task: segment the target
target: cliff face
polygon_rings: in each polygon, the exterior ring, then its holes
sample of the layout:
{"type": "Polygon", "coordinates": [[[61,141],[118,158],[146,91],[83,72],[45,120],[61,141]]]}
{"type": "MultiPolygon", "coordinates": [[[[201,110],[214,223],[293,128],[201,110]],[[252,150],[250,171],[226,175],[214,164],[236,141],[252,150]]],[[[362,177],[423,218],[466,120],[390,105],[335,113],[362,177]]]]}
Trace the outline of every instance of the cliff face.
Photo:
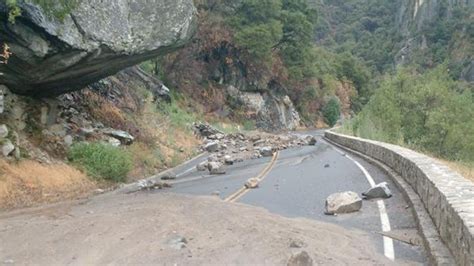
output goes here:
{"type": "Polygon", "coordinates": [[[132,65],[172,50],[183,45],[193,35],[195,23],[195,8],[192,0],[176,0],[172,1],[154,0],[145,1],[135,0],[93,0],[81,2],[62,20],[49,16],[38,6],[20,1],[19,5],[22,11],[22,16],[18,17],[14,24],[8,22],[8,9],[4,1],[0,2],[0,32],[3,42],[8,43],[13,54],[7,65],[1,65],[0,84],[6,84],[14,93],[37,96],[55,95],[81,88],[132,65]]]}
{"type": "Polygon", "coordinates": [[[474,36],[473,31],[474,15],[474,1],[470,0],[401,0],[398,5],[399,7],[395,23],[395,28],[399,30],[402,40],[398,47],[400,48],[395,57],[396,64],[407,64],[417,59],[412,58],[419,54],[424,55],[428,65],[437,63],[434,61],[449,60],[452,68],[456,68],[458,72],[456,76],[467,81],[474,82],[474,36]]]}

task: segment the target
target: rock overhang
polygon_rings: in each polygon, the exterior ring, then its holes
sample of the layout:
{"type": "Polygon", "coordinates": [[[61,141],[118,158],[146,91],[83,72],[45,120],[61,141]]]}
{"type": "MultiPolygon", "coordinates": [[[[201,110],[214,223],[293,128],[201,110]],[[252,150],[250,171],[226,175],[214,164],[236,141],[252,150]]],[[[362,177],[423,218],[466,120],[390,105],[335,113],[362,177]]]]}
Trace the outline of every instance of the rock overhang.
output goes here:
{"type": "Polygon", "coordinates": [[[182,46],[192,38],[196,28],[196,10],[192,0],[151,0],[147,1],[129,0],[91,0],[81,2],[62,20],[53,18],[47,15],[36,5],[23,2],[18,3],[24,14],[13,24],[8,22],[5,3],[0,3],[0,28],[1,40],[9,44],[13,53],[7,65],[1,65],[0,83],[6,85],[15,93],[34,96],[44,96],[55,95],[83,88],[85,86],[117,72],[127,67],[174,50],[182,46]]]}

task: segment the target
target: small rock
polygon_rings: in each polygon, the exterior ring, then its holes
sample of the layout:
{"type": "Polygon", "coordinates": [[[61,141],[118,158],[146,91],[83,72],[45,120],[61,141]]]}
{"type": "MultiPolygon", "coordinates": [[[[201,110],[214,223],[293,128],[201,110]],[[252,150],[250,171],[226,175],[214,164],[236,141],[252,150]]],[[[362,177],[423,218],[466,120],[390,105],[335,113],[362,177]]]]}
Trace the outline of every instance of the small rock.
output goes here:
{"type": "Polygon", "coordinates": [[[388,185],[386,182],[382,182],[371,188],[366,192],[361,194],[363,195],[365,199],[382,198],[389,198],[393,195],[388,187],[388,185]]]}
{"type": "Polygon", "coordinates": [[[217,152],[219,149],[219,143],[217,142],[210,142],[208,143],[204,146],[204,149],[209,152],[217,152]]]}
{"type": "Polygon", "coordinates": [[[273,151],[272,147],[267,147],[269,146],[260,148],[260,155],[262,155],[264,157],[269,157],[273,156],[273,151]]]}
{"type": "Polygon", "coordinates": [[[15,158],[15,159],[20,160],[21,158],[21,152],[19,148],[17,147],[16,147],[13,153],[13,154],[15,158]]]}
{"type": "Polygon", "coordinates": [[[94,135],[95,129],[93,128],[80,128],[79,130],[79,134],[80,134],[87,137],[92,135],[93,133],[94,135]]]}
{"type": "Polygon", "coordinates": [[[132,144],[135,138],[132,135],[125,131],[112,129],[104,129],[103,132],[105,134],[115,138],[121,141],[121,143],[125,145],[128,145],[132,144]]]}
{"type": "Polygon", "coordinates": [[[103,189],[96,189],[95,192],[97,194],[101,194],[105,192],[103,189]]]}
{"type": "Polygon", "coordinates": [[[303,241],[299,240],[291,240],[290,245],[289,244],[290,248],[301,248],[305,246],[305,243],[303,241]]]}
{"type": "Polygon", "coordinates": [[[357,193],[350,191],[346,191],[348,192],[337,193],[330,195],[326,200],[326,209],[325,214],[332,215],[340,213],[346,213],[355,212],[360,210],[362,206],[362,200],[357,193]]]}
{"type": "Polygon", "coordinates": [[[66,146],[71,146],[73,143],[73,137],[70,135],[66,135],[64,138],[64,142],[66,146]]]}
{"type": "Polygon", "coordinates": [[[205,162],[202,162],[197,165],[196,166],[197,171],[205,171],[209,170],[209,162],[207,161],[203,161],[205,162]]]}
{"type": "Polygon", "coordinates": [[[265,143],[266,141],[262,139],[263,140],[258,140],[253,143],[253,146],[258,146],[265,143]]]}
{"type": "Polygon", "coordinates": [[[107,140],[107,143],[115,147],[119,147],[121,145],[121,141],[115,138],[111,137],[110,136],[107,140]]]}
{"type": "Polygon", "coordinates": [[[181,236],[175,236],[168,240],[167,244],[172,248],[178,250],[182,250],[180,249],[186,248],[187,241],[186,238],[185,238],[181,236]]]}
{"type": "Polygon", "coordinates": [[[7,126],[3,124],[4,125],[0,125],[0,139],[6,138],[7,137],[9,132],[7,126]]]}
{"type": "Polygon", "coordinates": [[[253,189],[258,187],[259,183],[259,179],[255,178],[251,178],[247,180],[245,184],[245,187],[249,189],[253,189]]]}
{"type": "Polygon", "coordinates": [[[7,157],[12,154],[12,153],[15,149],[15,147],[9,139],[6,139],[4,142],[3,140],[2,151],[3,156],[7,157]]]}
{"type": "Polygon", "coordinates": [[[214,175],[225,174],[226,172],[225,166],[222,163],[218,162],[209,162],[209,171],[211,175],[214,175]]]}
{"type": "Polygon", "coordinates": [[[210,194],[213,196],[220,196],[221,192],[219,191],[214,191],[210,194]]]}
{"type": "Polygon", "coordinates": [[[313,136],[308,136],[304,139],[306,140],[307,144],[312,146],[316,145],[317,141],[317,139],[313,136]]]}
{"type": "Polygon", "coordinates": [[[229,165],[233,165],[235,161],[234,158],[233,159],[230,155],[226,155],[225,154],[224,159],[225,164],[229,165]]]}
{"type": "Polygon", "coordinates": [[[290,258],[287,263],[288,266],[311,266],[313,265],[313,261],[312,259],[306,251],[300,251],[300,252],[293,254],[290,258]]]}
{"type": "Polygon", "coordinates": [[[161,180],[175,180],[177,177],[175,173],[171,172],[167,173],[166,173],[161,176],[161,180]]]}

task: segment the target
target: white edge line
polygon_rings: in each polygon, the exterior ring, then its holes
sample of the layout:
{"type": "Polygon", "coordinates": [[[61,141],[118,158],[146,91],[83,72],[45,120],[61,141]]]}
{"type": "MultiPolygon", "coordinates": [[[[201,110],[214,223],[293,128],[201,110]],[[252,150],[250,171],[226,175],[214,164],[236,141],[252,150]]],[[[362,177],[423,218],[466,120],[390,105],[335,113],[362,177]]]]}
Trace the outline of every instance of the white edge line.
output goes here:
{"type": "MultiPolygon", "coordinates": [[[[385,204],[383,200],[378,200],[377,203],[380,215],[380,218],[382,226],[382,231],[387,232],[391,231],[390,221],[386,209],[385,204]]],[[[393,261],[395,260],[395,253],[393,244],[393,240],[389,237],[383,236],[384,250],[384,255],[389,259],[393,261]]],[[[333,146],[334,149],[341,154],[345,154],[345,156],[357,165],[359,169],[363,172],[369,184],[373,187],[375,186],[375,181],[366,169],[358,162],[350,156],[344,153],[338,149],[333,146]]]]}

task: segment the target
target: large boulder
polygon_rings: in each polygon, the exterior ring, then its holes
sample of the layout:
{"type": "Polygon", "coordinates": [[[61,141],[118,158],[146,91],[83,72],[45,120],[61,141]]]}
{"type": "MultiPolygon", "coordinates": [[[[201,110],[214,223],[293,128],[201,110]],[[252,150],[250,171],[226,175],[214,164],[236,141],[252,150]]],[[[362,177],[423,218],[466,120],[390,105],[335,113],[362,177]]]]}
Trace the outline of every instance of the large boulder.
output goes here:
{"type": "Polygon", "coordinates": [[[326,209],[325,214],[332,215],[340,213],[348,213],[355,212],[360,210],[362,206],[362,200],[357,193],[350,191],[346,191],[348,192],[336,193],[332,194],[327,198],[326,203],[326,209]]]}
{"type": "Polygon", "coordinates": [[[393,195],[392,194],[386,182],[382,182],[371,188],[367,191],[361,194],[363,195],[365,199],[384,198],[389,198],[393,195]]]}
{"type": "Polygon", "coordinates": [[[209,167],[209,171],[211,175],[221,175],[226,173],[226,169],[225,165],[219,162],[209,162],[208,167],[209,167]]]}
{"type": "Polygon", "coordinates": [[[23,13],[14,24],[6,22],[8,10],[5,1],[0,1],[0,39],[9,45],[13,54],[7,65],[2,65],[0,84],[6,84],[14,93],[36,96],[55,95],[78,89],[115,73],[127,67],[168,52],[183,45],[192,37],[195,27],[195,8],[192,0],[176,0],[172,1],[156,0],[141,1],[137,0],[90,0],[81,2],[63,19],[56,18],[43,10],[40,6],[24,1],[17,1],[23,13]]]}

